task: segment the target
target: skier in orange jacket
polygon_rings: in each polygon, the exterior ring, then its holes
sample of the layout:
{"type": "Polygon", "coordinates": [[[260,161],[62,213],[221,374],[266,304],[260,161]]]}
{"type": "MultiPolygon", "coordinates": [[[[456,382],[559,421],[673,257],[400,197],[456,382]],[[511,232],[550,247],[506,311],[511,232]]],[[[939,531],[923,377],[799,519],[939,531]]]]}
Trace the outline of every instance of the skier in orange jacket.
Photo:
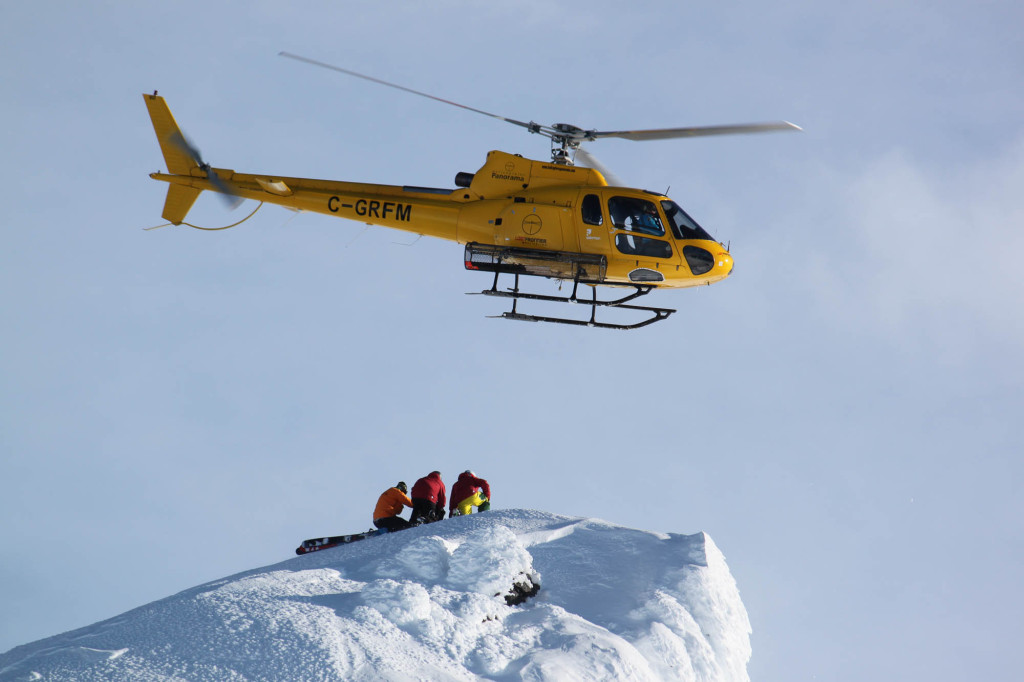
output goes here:
{"type": "Polygon", "coordinates": [[[377,502],[373,516],[373,522],[375,527],[389,531],[397,531],[411,527],[410,523],[399,516],[405,506],[412,508],[413,504],[407,495],[408,489],[405,482],[400,481],[397,485],[388,489],[381,494],[377,502]]]}

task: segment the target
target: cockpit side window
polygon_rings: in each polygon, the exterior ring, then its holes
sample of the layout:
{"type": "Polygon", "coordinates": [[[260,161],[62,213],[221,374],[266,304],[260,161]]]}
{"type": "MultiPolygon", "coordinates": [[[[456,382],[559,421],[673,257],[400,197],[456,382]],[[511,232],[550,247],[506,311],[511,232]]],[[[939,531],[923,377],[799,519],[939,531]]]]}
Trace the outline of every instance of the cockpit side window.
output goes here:
{"type": "Polygon", "coordinates": [[[636,235],[619,233],[615,235],[615,243],[618,250],[622,253],[628,255],[635,255],[660,258],[672,258],[672,248],[669,242],[636,235]]]}
{"type": "Polygon", "coordinates": [[[612,196],[608,202],[609,210],[612,222],[616,229],[657,236],[662,236],[666,233],[655,204],[646,200],[634,197],[612,196]]]}
{"type": "Polygon", "coordinates": [[[713,238],[674,202],[670,200],[663,200],[661,204],[667,218],[672,228],[674,235],[677,239],[697,239],[713,241],[713,238]]]}
{"type": "Polygon", "coordinates": [[[593,194],[589,194],[584,197],[581,207],[582,218],[584,223],[591,225],[595,225],[599,226],[603,224],[603,217],[600,200],[598,196],[593,194]]]}

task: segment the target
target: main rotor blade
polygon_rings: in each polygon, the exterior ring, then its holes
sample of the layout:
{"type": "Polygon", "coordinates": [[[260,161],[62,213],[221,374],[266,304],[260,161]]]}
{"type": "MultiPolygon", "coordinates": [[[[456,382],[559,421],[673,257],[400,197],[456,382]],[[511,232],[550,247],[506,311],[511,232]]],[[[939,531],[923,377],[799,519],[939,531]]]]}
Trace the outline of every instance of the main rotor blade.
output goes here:
{"type": "Polygon", "coordinates": [[[526,128],[534,132],[539,132],[540,126],[532,122],[528,123],[509,118],[485,111],[396,84],[326,63],[283,51],[278,55],[348,75],[431,99],[436,101],[457,107],[526,128]]]}
{"type": "Polygon", "coordinates": [[[786,121],[774,122],[713,126],[624,131],[587,131],[588,139],[615,137],[638,141],[734,134],[740,134],[782,131],[799,131],[803,129],[798,126],[786,121]]]}

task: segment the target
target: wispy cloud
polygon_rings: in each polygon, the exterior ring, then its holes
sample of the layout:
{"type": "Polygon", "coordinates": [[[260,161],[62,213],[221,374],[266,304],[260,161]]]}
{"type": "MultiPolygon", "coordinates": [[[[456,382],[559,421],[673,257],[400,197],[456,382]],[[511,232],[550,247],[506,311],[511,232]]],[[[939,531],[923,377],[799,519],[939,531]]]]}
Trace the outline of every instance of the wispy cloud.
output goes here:
{"type": "MultiPolygon", "coordinates": [[[[1001,156],[967,166],[926,167],[904,151],[892,151],[868,164],[842,187],[822,194],[839,200],[834,212],[838,222],[830,228],[833,238],[819,248],[809,274],[819,302],[845,323],[867,333],[885,336],[897,343],[928,347],[945,355],[969,352],[979,343],[993,343],[1019,349],[1024,346],[1024,279],[1020,275],[1024,254],[1024,138],[1007,148],[1001,156]]],[[[835,176],[825,182],[843,182],[835,176]]]]}

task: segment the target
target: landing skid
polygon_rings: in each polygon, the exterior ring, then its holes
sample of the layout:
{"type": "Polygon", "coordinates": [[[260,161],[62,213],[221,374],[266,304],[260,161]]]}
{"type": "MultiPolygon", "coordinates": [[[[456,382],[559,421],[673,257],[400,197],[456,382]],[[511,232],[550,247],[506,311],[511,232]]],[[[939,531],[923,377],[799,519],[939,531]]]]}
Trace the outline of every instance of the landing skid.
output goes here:
{"type": "Polygon", "coordinates": [[[483,295],[512,298],[512,310],[495,317],[532,322],[545,322],[570,325],[622,330],[635,329],[663,320],[677,310],[671,309],[626,304],[651,292],[655,287],[648,285],[616,285],[602,282],[602,286],[629,286],[636,289],[635,293],[613,300],[598,300],[596,286],[592,288],[592,300],[578,299],[577,292],[580,281],[574,280],[572,294],[566,297],[520,292],[519,285],[519,273],[514,274],[514,285],[512,289],[498,290],[499,272],[495,272],[494,282],[490,289],[478,292],[483,295]],[[591,315],[589,320],[531,315],[518,312],[517,305],[520,299],[572,304],[587,305],[591,307],[591,315]],[[600,322],[595,319],[598,306],[651,313],[650,317],[633,324],[621,324],[600,322]]]}

